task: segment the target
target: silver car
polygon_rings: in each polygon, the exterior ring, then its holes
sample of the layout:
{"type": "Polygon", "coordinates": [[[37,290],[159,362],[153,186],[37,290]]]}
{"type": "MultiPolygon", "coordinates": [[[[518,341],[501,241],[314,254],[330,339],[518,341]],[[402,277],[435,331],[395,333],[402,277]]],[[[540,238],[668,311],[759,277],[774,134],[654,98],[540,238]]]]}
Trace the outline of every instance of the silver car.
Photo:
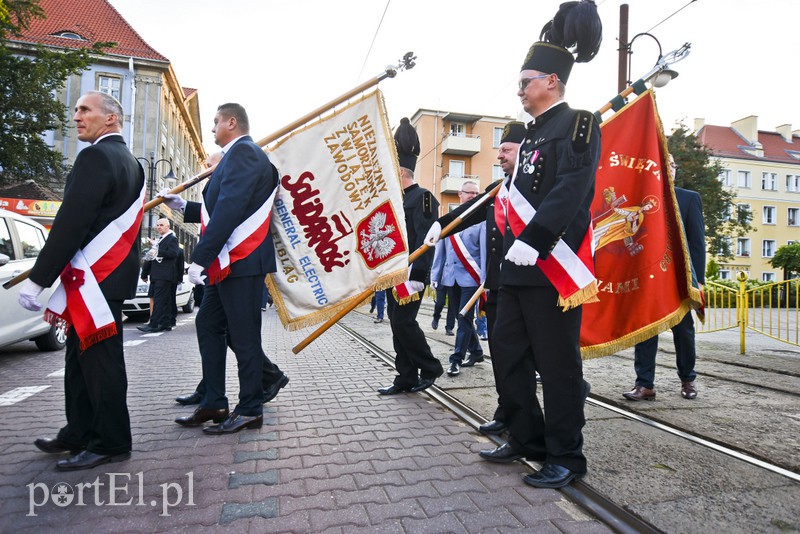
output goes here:
{"type": "MultiPolygon", "coordinates": [[[[45,351],[61,350],[65,345],[67,332],[64,325],[53,326],[43,320],[44,311],[32,312],[21,307],[17,302],[21,285],[19,284],[9,289],[0,288],[0,347],[27,340],[33,340],[39,349],[45,351]]],[[[32,268],[47,238],[46,228],[31,218],[5,210],[0,209],[0,285],[21,273],[32,268]]],[[[51,294],[61,281],[57,280],[53,287],[45,289],[38,299],[45,307],[51,294]]]]}

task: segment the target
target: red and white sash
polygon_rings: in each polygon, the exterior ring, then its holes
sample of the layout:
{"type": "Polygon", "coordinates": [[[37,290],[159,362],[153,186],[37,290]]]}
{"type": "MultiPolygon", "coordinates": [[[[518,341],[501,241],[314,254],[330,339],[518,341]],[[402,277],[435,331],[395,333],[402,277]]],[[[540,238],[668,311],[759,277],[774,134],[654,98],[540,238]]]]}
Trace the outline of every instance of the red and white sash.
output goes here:
{"type": "MultiPolygon", "coordinates": [[[[269,233],[270,222],[272,209],[278,188],[276,188],[264,204],[237,227],[223,246],[218,256],[207,270],[208,281],[209,285],[213,285],[221,281],[230,274],[230,268],[233,263],[246,257],[261,245],[269,233]]],[[[201,207],[201,234],[203,234],[210,220],[209,214],[203,200],[201,207]]]]}
{"type": "Polygon", "coordinates": [[[139,233],[145,199],[145,189],[143,185],[139,196],[123,214],[109,224],[82,249],[75,254],[60,276],[62,283],[52,294],[45,312],[45,320],[53,324],[63,320],[74,327],[79,338],[81,350],[85,350],[91,345],[117,334],[116,322],[99,285],[107,276],[117,268],[128,255],[139,233]]]}
{"type": "MultiPolygon", "coordinates": [[[[545,260],[539,259],[536,264],[559,292],[559,305],[567,310],[587,302],[595,302],[597,293],[596,280],[594,273],[594,245],[591,224],[576,254],[563,240],[559,240],[549,257],[545,260]]],[[[533,218],[536,211],[512,181],[509,189],[507,185],[508,181],[503,183],[497,196],[502,200],[495,203],[495,216],[499,231],[504,232],[507,220],[513,234],[516,238],[533,218]],[[499,203],[501,210],[497,209],[499,203]]]]}
{"type": "MultiPolygon", "coordinates": [[[[448,236],[450,242],[456,255],[467,272],[474,281],[477,287],[481,284],[480,276],[481,270],[477,262],[470,254],[459,233],[448,236]]],[[[482,309],[487,299],[485,292],[482,292],[479,298],[479,308],[482,309]]]]}

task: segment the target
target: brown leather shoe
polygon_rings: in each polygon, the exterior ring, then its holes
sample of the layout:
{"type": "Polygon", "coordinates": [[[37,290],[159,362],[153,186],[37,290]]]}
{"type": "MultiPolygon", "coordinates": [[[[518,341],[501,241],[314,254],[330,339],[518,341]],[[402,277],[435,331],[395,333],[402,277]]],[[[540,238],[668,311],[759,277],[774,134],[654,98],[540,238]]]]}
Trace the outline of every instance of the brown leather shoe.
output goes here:
{"type": "Polygon", "coordinates": [[[183,426],[191,427],[198,426],[208,421],[213,421],[215,423],[219,423],[223,421],[229,416],[229,409],[213,409],[197,408],[192,415],[189,416],[176,418],[175,422],[183,426]]]}
{"type": "Polygon", "coordinates": [[[694,381],[682,381],[681,392],[681,396],[685,399],[692,400],[697,397],[697,390],[696,385],[694,381]]]}
{"type": "Polygon", "coordinates": [[[651,401],[655,400],[656,396],[655,389],[651,389],[640,386],[635,386],[631,391],[622,394],[626,399],[634,401],[640,401],[642,400],[651,401]]]}

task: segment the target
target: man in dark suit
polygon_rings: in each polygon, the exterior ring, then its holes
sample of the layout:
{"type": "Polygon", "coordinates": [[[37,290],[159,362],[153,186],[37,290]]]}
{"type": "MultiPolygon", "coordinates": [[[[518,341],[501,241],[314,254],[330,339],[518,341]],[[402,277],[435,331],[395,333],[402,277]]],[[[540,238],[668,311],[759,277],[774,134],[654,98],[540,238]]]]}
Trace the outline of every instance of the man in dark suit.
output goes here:
{"type": "MultiPolygon", "coordinates": [[[[153,308],[150,319],[149,324],[137,327],[141,331],[150,333],[169,331],[175,324],[175,317],[173,317],[173,309],[176,313],[176,292],[178,280],[176,263],[181,252],[177,238],[171,230],[169,219],[162,218],[157,221],[156,227],[159,237],[153,245],[157,251],[152,259],[148,260],[149,266],[147,270],[153,295],[153,308]]],[[[143,268],[142,279],[147,281],[145,272],[143,268]]]]}
{"type": "Polygon", "coordinates": [[[288,377],[266,357],[261,344],[261,297],[265,275],[276,270],[274,249],[266,223],[280,176],[264,152],[250,137],[247,114],[242,106],[233,103],[220,106],[214,119],[215,141],[224,154],[203,192],[203,204],[185,201],[176,195],[164,195],[167,205],[174,209],[183,209],[186,222],[202,222],[202,235],[193,253],[188,271],[190,282],[197,284],[206,284],[203,300],[196,318],[197,335],[202,361],[206,392],[199,406],[191,416],[176,419],[177,423],[186,426],[197,426],[211,419],[218,424],[204,428],[205,433],[222,434],[237,432],[245,428],[259,428],[263,425],[262,406],[264,393],[261,378],[265,365],[275,388],[279,389],[288,383],[288,377]],[[225,362],[228,342],[237,359],[240,389],[239,402],[233,412],[229,412],[225,388],[225,362]],[[228,243],[232,236],[240,236],[246,233],[247,239],[235,240],[241,244],[229,249],[228,243]],[[260,218],[254,225],[242,224],[260,218]]]}
{"type": "Polygon", "coordinates": [[[70,452],[74,455],[57,463],[58,470],[88,469],[105,463],[122,461],[130,457],[132,442],[129,416],[126,402],[127,380],[123,350],[121,309],[123,301],[135,295],[139,265],[139,234],[144,197],[144,171],[128,149],[121,134],[123,117],[122,107],[113,97],[99,92],[88,92],[78,99],[74,116],[79,140],[92,143],[79,153],[66,182],[63,202],[54,221],[49,237],[20,293],[20,304],[29,309],[41,308],[36,299],[44,287],[51,286],[60,275],[63,284],[57,288],[48,304],[47,319],[66,318],[71,324],[67,339],[64,382],[67,423],[54,439],[36,439],[35,446],[47,453],[70,452]]]}
{"type": "MultiPolygon", "coordinates": [[[[704,222],[701,197],[697,192],[675,187],[676,197],[688,247],[693,277],[697,282],[701,290],[704,283],[706,248],[704,222]]],[[[692,313],[688,312],[672,330],[676,356],[677,373],[681,383],[681,395],[684,399],[693,400],[697,396],[695,364],[696,359],[695,332],[692,313]]],[[[637,376],[634,388],[630,391],[622,394],[626,399],[634,401],[644,400],[653,401],[656,396],[654,385],[658,336],[653,337],[634,346],[634,368],[637,376]]],[[[673,157],[670,153],[669,161],[674,177],[677,170],[673,157]]]]}

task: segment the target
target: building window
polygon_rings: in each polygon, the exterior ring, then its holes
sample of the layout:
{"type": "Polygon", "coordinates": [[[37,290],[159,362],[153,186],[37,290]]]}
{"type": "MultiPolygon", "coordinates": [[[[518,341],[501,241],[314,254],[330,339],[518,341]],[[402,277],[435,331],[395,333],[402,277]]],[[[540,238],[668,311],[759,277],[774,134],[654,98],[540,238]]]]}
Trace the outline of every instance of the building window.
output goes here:
{"type": "Polygon", "coordinates": [[[787,213],[787,226],[800,226],[800,208],[788,208],[787,213]]]}
{"type": "Polygon", "coordinates": [[[738,178],[738,186],[745,188],[751,188],[751,175],[750,171],[741,171],[741,170],[737,172],[738,178]]]}
{"type": "Polygon", "coordinates": [[[448,213],[453,211],[454,210],[459,207],[460,204],[458,203],[448,203],[448,213]]]}
{"type": "Polygon", "coordinates": [[[718,275],[720,280],[731,280],[731,271],[729,270],[719,270],[718,275]]]}
{"type": "Polygon", "coordinates": [[[776,224],[776,208],[772,206],[763,206],[763,224],[776,224]]]}
{"type": "Polygon", "coordinates": [[[719,180],[723,186],[733,186],[732,177],[732,171],[724,168],[718,177],[719,180]]]}
{"type": "Polygon", "coordinates": [[[776,247],[776,243],[775,240],[762,240],[762,256],[766,258],[770,258],[774,256],[776,247]]]}
{"type": "Polygon", "coordinates": [[[762,182],[761,186],[762,190],[777,191],[777,173],[766,172],[762,172],[762,182]]]}
{"type": "Polygon", "coordinates": [[[722,256],[726,256],[730,254],[732,250],[732,237],[723,237],[720,241],[719,249],[718,250],[717,255],[722,256]]]}
{"type": "Polygon", "coordinates": [[[750,256],[750,238],[737,238],[737,250],[736,254],[739,256],[748,257],[750,256]]]}
{"type": "Polygon", "coordinates": [[[493,181],[504,178],[505,174],[502,169],[503,168],[499,165],[493,165],[492,170],[492,179],[493,181]]]}
{"type": "Polygon", "coordinates": [[[465,165],[464,161],[458,160],[451,160],[449,163],[449,177],[455,177],[460,178],[464,177],[465,169],[465,165]]]}
{"type": "Polygon", "coordinates": [[[452,122],[450,126],[450,131],[451,135],[455,136],[464,137],[466,136],[466,126],[464,123],[460,123],[452,122]]]}
{"type": "Polygon", "coordinates": [[[750,205],[748,204],[737,204],[736,209],[737,207],[737,216],[740,220],[746,218],[747,216],[750,212],[750,205]]]}
{"type": "Polygon", "coordinates": [[[97,91],[111,95],[119,101],[120,99],[121,78],[117,76],[98,75],[97,80],[97,91]]]}
{"type": "Polygon", "coordinates": [[[762,275],[762,281],[765,282],[775,282],[776,278],[775,273],[771,272],[763,272],[762,275]]]}
{"type": "Polygon", "coordinates": [[[786,192],[800,192],[800,175],[796,175],[786,174],[786,192]]]}
{"type": "Polygon", "coordinates": [[[503,128],[494,127],[493,132],[493,146],[494,148],[498,148],[501,144],[502,137],[503,133],[503,128]]]}

